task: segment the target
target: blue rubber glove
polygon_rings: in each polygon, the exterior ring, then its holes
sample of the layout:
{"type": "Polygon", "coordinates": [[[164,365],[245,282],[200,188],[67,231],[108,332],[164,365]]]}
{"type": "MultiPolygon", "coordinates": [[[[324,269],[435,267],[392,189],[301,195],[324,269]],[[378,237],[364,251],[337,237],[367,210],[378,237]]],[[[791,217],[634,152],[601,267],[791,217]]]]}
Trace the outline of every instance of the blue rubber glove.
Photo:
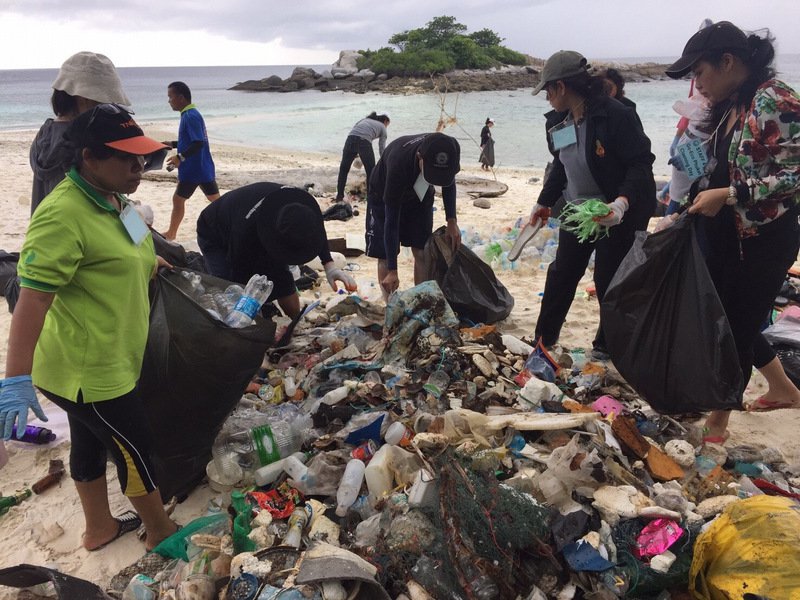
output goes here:
{"type": "Polygon", "coordinates": [[[5,440],[11,439],[13,427],[16,421],[17,426],[16,431],[17,439],[21,439],[26,430],[29,408],[33,410],[34,414],[43,421],[48,420],[38,401],[32,383],[31,375],[14,376],[0,381],[0,432],[5,440]]]}

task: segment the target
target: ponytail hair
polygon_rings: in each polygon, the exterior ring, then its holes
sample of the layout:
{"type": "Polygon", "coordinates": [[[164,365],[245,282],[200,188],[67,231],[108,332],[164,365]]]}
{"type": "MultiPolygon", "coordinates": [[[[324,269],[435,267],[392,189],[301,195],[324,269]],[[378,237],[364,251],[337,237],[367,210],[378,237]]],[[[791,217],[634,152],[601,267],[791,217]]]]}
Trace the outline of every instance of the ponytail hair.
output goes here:
{"type": "Polygon", "coordinates": [[[585,71],[578,74],[561,80],[566,87],[585,99],[588,104],[598,100],[606,96],[604,81],[604,77],[595,75],[591,75],[585,71]]]}
{"type": "Polygon", "coordinates": [[[381,122],[385,125],[389,123],[390,119],[388,114],[377,114],[375,110],[365,117],[365,118],[381,122]]]}
{"type": "Polygon", "coordinates": [[[738,91],[737,104],[745,106],[749,106],[758,87],[767,81],[775,77],[774,61],[775,57],[774,38],[770,33],[768,29],[764,29],[761,36],[756,33],[750,33],[747,37],[747,49],[726,49],[716,50],[705,55],[701,59],[707,61],[715,67],[719,67],[722,61],[722,56],[727,53],[738,57],[749,70],[749,75],[738,91]]]}

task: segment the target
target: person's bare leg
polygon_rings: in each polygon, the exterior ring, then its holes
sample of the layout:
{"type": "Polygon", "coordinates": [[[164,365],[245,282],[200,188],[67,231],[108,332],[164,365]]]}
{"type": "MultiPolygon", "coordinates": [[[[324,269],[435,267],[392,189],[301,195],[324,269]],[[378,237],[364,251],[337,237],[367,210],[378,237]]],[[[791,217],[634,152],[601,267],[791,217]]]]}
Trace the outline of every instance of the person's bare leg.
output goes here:
{"type": "Polygon", "coordinates": [[[727,427],[730,416],[730,411],[712,411],[707,418],[703,430],[703,438],[707,440],[715,439],[721,441],[727,438],[727,427]]]}
{"type": "Polygon", "coordinates": [[[173,204],[170,220],[170,224],[169,229],[165,232],[164,237],[168,240],[176,240],[178,229],[184,217],[185,211],[185,204],[187,199],[182,197],[175,193],[172,198],[173,204]]]}
{"type": "Polygon", "coordinates": [[[383,287],[382,283],[389,271],[388,267],[388,263],[386,259],[378,259],[377,269],[378,283],[381,289],[384,302],[388,302],[389,295],[383,287]]]}
{"type": "Polygon", "coordinates": [[[87,549],[93,549],[113,539],[118,534],[118,524],[111,513],[109,505],[106,476],[104,475],[90,482],[74,481],[84,514],[85,524],[85,530],[82,540],[83,546],[87,549]]]}
{"type": "Polygon", "coordinates": [[[425,250],[411,247],[412,253],[414,260],[414,279],[415,285],[418,285],[427,279],[427,268],[424,251],[425,250]]]}
{"type": "Polygon", "coordinates": [[[177,525],[169,518],[164,509],[163,502],[158,489],[145,495],[128,498],[131,503],[142,520],[147,532],[146,543],[147,551],[151,550],[163,540],[177,531],[177,525]]]}
{"type": "Polygon", "coordinates": [[[759,370],[766,380],[768,385],[768,391],[759,400],[754,408],[757,410],[760,408],[778,408],[782,407],[791,408],[800,408],[800,391],[787,376],[778,357],[775,357],[768,363],[759,369],[759,370]]]}

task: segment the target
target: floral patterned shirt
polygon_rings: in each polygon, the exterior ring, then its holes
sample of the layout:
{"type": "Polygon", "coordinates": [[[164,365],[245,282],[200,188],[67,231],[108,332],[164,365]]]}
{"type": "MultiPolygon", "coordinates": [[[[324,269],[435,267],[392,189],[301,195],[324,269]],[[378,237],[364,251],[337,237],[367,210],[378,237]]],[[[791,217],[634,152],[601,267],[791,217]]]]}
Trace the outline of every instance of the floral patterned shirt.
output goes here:
{"type": "Polygon", "coordinates": [[[758,235],[760,227],[779,218],[800,201],[800,97],[797,92],[783,82],[773,79],[764,83],[758,88],[748,111],[743,114],[740,123],[741,136],[734,135],[729,151],[730,179],[737,191],[736,218],[739,237],[744,238],[758,235]]]}

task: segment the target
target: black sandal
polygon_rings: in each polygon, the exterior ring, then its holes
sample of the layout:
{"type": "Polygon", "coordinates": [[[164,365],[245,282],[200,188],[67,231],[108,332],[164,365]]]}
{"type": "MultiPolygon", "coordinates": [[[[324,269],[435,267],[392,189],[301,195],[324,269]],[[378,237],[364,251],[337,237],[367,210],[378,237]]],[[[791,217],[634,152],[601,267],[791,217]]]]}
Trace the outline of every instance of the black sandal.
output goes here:
{"type": "Polygon", "coordinates": [[[141,518],[134,511],[129,510],[114,518],[118,525],[118,529],[116,535],[109,540],[93,548],[87,550],[90,552],[94,552],[102,549],[125,534],[138,529],[142,524],[141,518]]]}

